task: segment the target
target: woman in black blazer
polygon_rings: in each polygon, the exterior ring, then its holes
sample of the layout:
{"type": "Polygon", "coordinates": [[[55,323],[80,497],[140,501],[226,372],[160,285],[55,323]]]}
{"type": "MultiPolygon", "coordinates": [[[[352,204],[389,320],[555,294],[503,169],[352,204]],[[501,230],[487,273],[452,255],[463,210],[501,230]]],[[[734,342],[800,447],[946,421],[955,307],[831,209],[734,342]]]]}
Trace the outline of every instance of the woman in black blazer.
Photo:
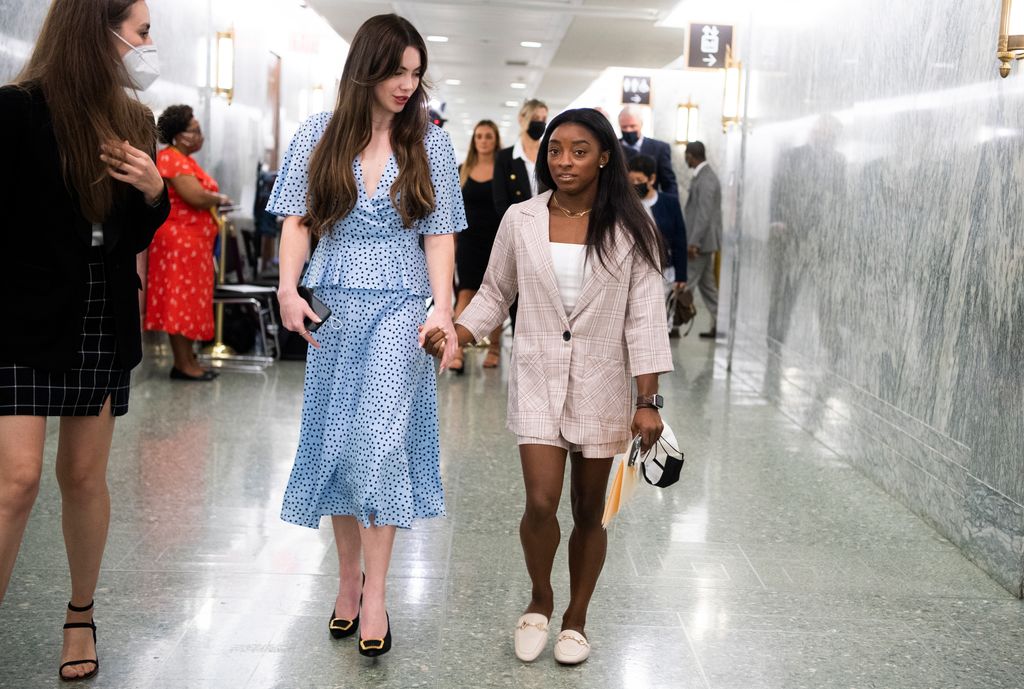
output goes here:
{"type": "MultiPolygon", "coordinates": [[[[495,159],[492,189],[496,211],[500,220],[512,204],[525,201],[547,189],[537,181],[534,171],[541,139],[545,130],[548,114],[548,109],[545,103],[537,99],[528,99],[522,106],[518,115],[520,133],[514,145],[499,151],[495,159]]],[[[514,334],[518,300],[510,306],[510,317],[514,334]]]]}
{"type": "Polygon", "coordinates": [[[5,593],[28,517],[39,488],[47,416],[61,416],[56,472],[62,495],[63,530],[72,580],[59,676],[64,680],[85,679],[99,671],[92,608],[110,518],[106,474],[115,416],[127,412],[130,371],[141,359],[138,278],[135,260],[170,212],[166,188],[154,164],[155,132],[151,113],[125,88],[142,89],[158,75],[158,68],[149,32],[149,11],[143,0],[63,0],[52,5],[28,63],[16,83],[0,88],[0,145],[14,164],[0,167],[0,207],[4,208],[6,263],[0,277],[0,429],[0,601],[5,593]]]}

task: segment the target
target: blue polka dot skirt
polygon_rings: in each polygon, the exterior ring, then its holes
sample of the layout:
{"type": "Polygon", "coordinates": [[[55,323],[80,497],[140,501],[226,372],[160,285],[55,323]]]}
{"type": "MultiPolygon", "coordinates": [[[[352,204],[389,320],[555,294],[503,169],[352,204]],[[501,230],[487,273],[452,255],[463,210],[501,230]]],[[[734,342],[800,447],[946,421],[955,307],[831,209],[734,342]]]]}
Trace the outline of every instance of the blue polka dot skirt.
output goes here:
{"type": "Polygon", "coordinates": [[[332,317],[313,334],[322,348],[308,348],[299,448],[284,497],[281,518],[288,522],[317,529],[323,515],[351,515],[368,527],[372,515],[375,524],[409,528],[413,520],[444,515],[444,497],[440,474],[435,373],[431,357],[417,345],[418,327],[426,318],[425,301],[404,291],[355,290],[336,287],[317,287],[313,293],[332,309],[332,317]]]}

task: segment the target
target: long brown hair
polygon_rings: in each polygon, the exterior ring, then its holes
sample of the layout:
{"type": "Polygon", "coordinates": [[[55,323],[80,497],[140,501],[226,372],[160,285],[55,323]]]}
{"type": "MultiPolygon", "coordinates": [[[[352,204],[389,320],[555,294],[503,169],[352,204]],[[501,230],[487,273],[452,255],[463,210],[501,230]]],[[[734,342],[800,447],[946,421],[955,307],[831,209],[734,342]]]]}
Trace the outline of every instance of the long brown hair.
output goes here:
{"type": "Polygon", "coordinates": [[[411,46],[419,52],[421,63],[419,84],[402,111],[393,116],[390,132],[390,141],[399,169],[399,175],[390,190],[390,197],[406,228],[434,211],[435,199],[424,141],[427,128],[427,88],[423,77],[427,67],[426,46],[421,36],[409,21],[395,14],[371,17],[356,31],[343,71],[335,110],[322,138],[311,156],[309,167],[308,212],[303,221],[317,237],[329,233],[334,224],[354,208],[358,193],[353,168],[354,159],[370,142],[372,130],[372,113],[375,86],[393,76],[400,67],[404,51],[411,46]]]}
{"type": "Polygon", "coordinates": [[[77,193],[82,212],[91,222],[102,222],[108,215],[116,197],[127,192],[127,186],[110,178],[99,156],[101,144],[126,140],[142,151],[152,151],[155,147],[155,128],[149,110],[123,89],[131,80],[114,45],[111,31],[118,32],[138,0],[53,0],[31,56],[15,83],[23,87],[38,85],[47,103],[60,153],[64,178],[69,187],[77,193]]]}
{"type": "Polygon", "coordinates": [[[493,130],[495,137],[495,156],[501,148],[500,132],[498,127],[493,121],[484,119],[477,123],[474,127],[469,149],[466,159],[462,166],[460,173],[460,187],[465,185],[473,168],[477,163],[479,159],[479,153],[476,147],[475,136],[477,130],[482,127],[488,127],[493,130]]]}

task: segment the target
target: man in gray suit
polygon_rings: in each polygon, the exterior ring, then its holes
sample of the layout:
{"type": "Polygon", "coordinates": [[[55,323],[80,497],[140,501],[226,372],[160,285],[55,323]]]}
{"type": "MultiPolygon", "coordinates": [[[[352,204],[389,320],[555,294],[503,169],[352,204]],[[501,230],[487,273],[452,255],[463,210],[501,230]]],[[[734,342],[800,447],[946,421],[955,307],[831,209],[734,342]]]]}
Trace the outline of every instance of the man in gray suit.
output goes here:
{"type": "Polygon", "coordinates": [[[700,338],[713,339],[717,336],[718,289],[714,266],[714,254],[720,250],[722,235],[722,194],[719,179],[707,163],[705,147],[701,141],[688,143],[685,150],[685,162],[694,171],[684,212],[688,238],[688,274],[691,284],[696,283],[712,318],[710,331],[700,333],[700,338]]]}

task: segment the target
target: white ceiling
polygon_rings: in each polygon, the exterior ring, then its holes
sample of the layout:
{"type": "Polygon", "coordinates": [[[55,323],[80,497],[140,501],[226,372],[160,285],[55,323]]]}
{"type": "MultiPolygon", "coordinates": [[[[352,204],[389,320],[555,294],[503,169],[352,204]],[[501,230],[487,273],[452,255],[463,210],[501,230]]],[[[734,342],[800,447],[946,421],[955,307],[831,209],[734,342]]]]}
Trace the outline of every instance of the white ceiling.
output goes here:
{"type": "Polygon", "coordinates": [[[591,0],[401,0],[392,2],[367,0],[307,0],[348,42],[364,20],[377,14],[395,12],[409,19],[423,35],[447,35],[448,43],[429,43],[428,79],[433,83],[432,95],[446,104],[445,116],[460,158],[464,155],[473,124],[482,118],[508,124],[503,130],[503,145],[510,145],[518,130],[515,118],[518,108],[504,105],[507,100],[520,102],[527,97],[539,97],[556,112],[571,103],[608,66],[662,68],[677,59],[684,52],[685,29],[654,26],[678,4],[678,0],[624,0],[616,3],[591,0]],[[542,48],[521,48],[521,41],[540,41],[542,48]],[[526,89],[512,89],[512,82],[526,83],[526,89]],[[448,78],[461,80],[459,85],[446,85],[448,78]]]}

